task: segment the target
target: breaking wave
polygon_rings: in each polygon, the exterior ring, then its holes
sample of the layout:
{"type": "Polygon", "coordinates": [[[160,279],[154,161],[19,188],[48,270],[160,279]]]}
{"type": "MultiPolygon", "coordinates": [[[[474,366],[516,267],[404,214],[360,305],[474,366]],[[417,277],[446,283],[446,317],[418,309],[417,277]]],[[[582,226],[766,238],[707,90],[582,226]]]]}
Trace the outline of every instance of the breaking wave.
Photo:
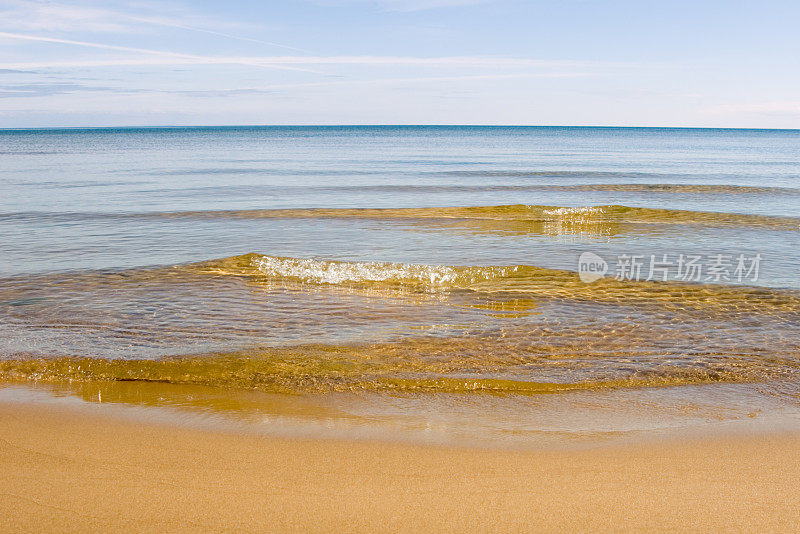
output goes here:
{"type": "Polygon", "coordinates": [[[517,271],[519,267],[489,267],[457,268],[448,266],[399,263],[361,262],[342,262],[289,258],[280,258],[265,256],[254,256],[250,263],[266,276],[280,278],[291,278],[311,283],[338,284],[350,282],[373,282],[420,283],[435,287],[452,287],[459,284],[468,285],[472,283],[494,279],[505,276],[517,271]]]}

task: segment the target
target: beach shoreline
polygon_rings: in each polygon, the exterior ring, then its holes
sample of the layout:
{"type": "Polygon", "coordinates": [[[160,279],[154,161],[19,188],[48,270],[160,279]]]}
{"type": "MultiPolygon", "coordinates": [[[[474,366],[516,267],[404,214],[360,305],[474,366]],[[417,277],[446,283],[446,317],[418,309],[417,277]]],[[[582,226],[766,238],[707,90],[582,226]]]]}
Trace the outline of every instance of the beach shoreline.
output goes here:
{"type": "Polygon", "coordinates": [[[501,530],[643,530],[706,529],[791,531],[800,519],[800,497],[793,489],[800,472],[800,433],[746,434],[645,441],[572,450],[508,450],[431,446],[385,442],[280,438],[185,427],[120,417],[109,410],[15,402],[0,404],[0,453],[2,457],[0,529],[7,531],[98,531],[106,529],[148,531],[196,530],[294,531],[501,530]]]}

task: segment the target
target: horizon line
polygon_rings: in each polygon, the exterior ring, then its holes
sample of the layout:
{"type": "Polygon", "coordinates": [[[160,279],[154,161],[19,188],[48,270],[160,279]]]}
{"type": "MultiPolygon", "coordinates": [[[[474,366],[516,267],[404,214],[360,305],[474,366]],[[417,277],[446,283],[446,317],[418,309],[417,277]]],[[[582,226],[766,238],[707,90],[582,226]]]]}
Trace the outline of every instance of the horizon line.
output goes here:
{"type": "Polygon", "coordinates": [[[158,129],[180,129],[245,128],[427,128],[571,128],[594,129],[661,129],[684,130],[750,130],[773,131],[800,131],[800,128],[739,127],[691,126],[633,126],[611,125],[568,125],[542,124],[538,125],[528,124],[471,124],[467,123],[437,124],[410,124],[400,123],[350,124],[346,123],[336,124],[311,124],[299,123],[295,124],[234,124],[182,125],[178,124],[166,125],[132,125],[100,126],[38,126],[0,127],[0,131],[71,130],[158,129]]]}

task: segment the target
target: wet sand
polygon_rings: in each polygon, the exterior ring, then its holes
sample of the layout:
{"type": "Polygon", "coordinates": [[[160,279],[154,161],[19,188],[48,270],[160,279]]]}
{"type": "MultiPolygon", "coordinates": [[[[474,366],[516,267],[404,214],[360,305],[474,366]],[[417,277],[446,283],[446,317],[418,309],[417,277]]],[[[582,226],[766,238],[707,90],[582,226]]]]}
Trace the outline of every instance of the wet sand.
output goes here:
{"type": "Polygon", "coordinates": [[[800,521],[800,494],[795,490],[800,471],[800,435],[746,435],[594,447],[589,449],[524,451],[463,449],[384,443],[281,439],[148,423],[69,408],[14,403],[0,405],[0,531],[345,531],[492,530],[500,531],[601,530],[755,530],[792,531],[800,521]]]}

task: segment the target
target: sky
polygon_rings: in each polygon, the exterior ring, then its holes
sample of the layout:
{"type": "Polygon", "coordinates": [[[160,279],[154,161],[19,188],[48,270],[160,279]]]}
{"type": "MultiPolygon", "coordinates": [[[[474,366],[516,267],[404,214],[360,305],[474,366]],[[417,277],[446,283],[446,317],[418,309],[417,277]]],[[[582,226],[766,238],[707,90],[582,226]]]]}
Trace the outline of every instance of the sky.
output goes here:
{"type": "Polygon", "coordinates": [[[0,127],[286,124],[482,124],[800,128],[800,1],[505,0],[196,0],[76,1],[0,0],[0,127]]]}

